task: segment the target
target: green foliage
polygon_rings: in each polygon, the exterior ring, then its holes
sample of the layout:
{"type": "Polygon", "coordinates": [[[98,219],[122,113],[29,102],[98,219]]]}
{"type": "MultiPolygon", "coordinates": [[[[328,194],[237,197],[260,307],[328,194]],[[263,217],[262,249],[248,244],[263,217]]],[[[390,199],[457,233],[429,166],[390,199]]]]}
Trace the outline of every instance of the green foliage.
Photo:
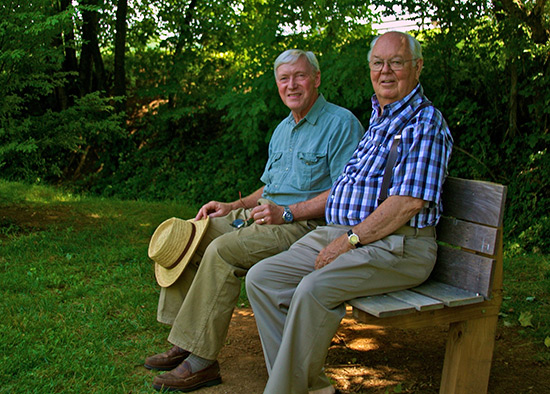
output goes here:
{"type": "Polygon", "coordinates": [[[108,196],[113,195],[129,198],[160,199],[167,198],[185,202],[195,206],[212,199],[235,200],[239,192],[250,193],[260,187],[259,178],[263,170],[263,161],[264,151],[250,156],[234,136],[225,132],[217,112],[205,113],[201,111],[193,111],[191,123],[188,117],[180,117],[177,112],[161,105],[158,116],[143,116],[141,130],[136,138],[143,143],[140,148],[120,161],[119,169],[112,177],[94,179],[89,187],[92,192],[108,196]]]}
{"type": "Polygon", "coordinates": [[[274,128],[288,113],[277,94],[271,65],[282,50],[295,47],[316,52],[322,69],[321,91],[328,100],[351,109],[367,127],[372,93],[366,56],[373,32],[370,23],[383,15],[394,15],[399,7],[437,25],[432,29],[414,32],[423,44],[425,63],[421,78],[427,96],[443,111],[456,141],[449,172],[455,176],[496,181],[508,185],[506,235],[530,251],[549,251],[550,173],[548,150],[550,109],[549,8],[535,12],[535,1],[512,2],[524,6],[519,13],[509,9],[511,2],[480,0],[464,2],[375,0],[368,4],[357,0],[284,0],[277,2],[254,0],[208,1],[136,1],[129,5],[126,67],[128,123],[114,113],[108,91],[78,100],[78,67],[67,68],[69,53],[82,45],[82,10],[98,10],[98,40],[108,76],[112,73],[116,10],[115,2],[102,2],[91,8],[78,3],[61,12],[52,1],[17,2],[9,0],[0,7],[0,81],[0,170],[3,178],[64,182],[98,194],[151,199],[174,198],[196,206],[210,199],[234,200],[239,190],[245,193],[257,189],[266,159],[267,144],[274,128]],[[374,16],[370,4],[378,7],[374,16]]]}
{"type": "Polygon", "coordinates": [[[107,168],[111,173],[116,165],[116,149],[102,152],[101,148],[120,145],[126,136],[119,114],[115,114],[113,107],[109,103],[112,99],[101,98],[99,93],[93,93],[75,101],[75,105],[61,112],[47,111],[41,115],[20,119],[10,119],[6,122],[0,122],[0,168],[3,167],[3,178],[8,179],[18,179],[30,181],[54,180],[80,172],[79,162],[85,154],[97,154],[96,171],[102,166],[110,166],[114,168],[107,168]]]}
{"type": "Polygon", "coordinates": [[[60,67],[63,60],[63,53],[54,44],[60,33],[60,26],[70,22],[70,15],[66,13],[51,15],[48,9],[52,2],[45,0],[32,1],[32,3],[6,0],[0,8],[0,84],[2,91],[0,98],[0,121],[5,122],[15,118],[36,113],[41,105],[40,100],[43,96],[62,84],[69,75],[61,72],[60,67]]]}

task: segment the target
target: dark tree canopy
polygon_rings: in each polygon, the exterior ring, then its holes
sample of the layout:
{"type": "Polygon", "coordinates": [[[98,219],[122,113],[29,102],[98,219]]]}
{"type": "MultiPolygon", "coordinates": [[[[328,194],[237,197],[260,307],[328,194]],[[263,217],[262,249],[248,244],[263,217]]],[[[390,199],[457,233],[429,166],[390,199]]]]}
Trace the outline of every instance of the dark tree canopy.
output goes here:
{"type": "Polygon", "coordinates": [[[331,101],[351,109],[367,126],[372,92],[366,56],[374,32],[371,25],[384,16],[413,15],[430,29],[412,31],[423,44],[425,65],[421,80],[428,97],[443,111],[455,139],[451,175],[502,182],[510,186],[507,230],[526,247],[550,248],[549,143],[550,92],[550,7],[548,0],[394,1],[322,0],[283,0],[276,2],[252,0],[119,0],[110,2],[97,0],[4,0],[0,7],[0,169],[3,179],[62,183],[81,190],[127,198],[173,198],[195,205],[212,198],[232,200],[239,189],[244,192],[256,189],[265,161],[267,141],[276,125],[288,111],[279,98],[274,83],[272,65],[279,52],[294,47],[315,51],[320,61],[322,73],[321,92],[331,101]]]}

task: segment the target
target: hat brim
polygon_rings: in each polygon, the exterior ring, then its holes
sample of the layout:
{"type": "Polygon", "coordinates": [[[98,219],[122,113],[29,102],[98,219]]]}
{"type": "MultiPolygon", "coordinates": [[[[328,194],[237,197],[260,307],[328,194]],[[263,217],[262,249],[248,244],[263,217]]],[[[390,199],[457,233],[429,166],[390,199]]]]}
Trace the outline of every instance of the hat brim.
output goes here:
{"type": "Polygon", "coordinates": [[[194,219],[187,220],[191,222],[196,226],[196,234],[185,256],[177,265],[172,268],[168,269],[155,262],[155,276],[158,284],[162,287],[170,287],[180,276],[189,262],[205,233],[210,221],[209,217],[195,222],[194,219]]]}

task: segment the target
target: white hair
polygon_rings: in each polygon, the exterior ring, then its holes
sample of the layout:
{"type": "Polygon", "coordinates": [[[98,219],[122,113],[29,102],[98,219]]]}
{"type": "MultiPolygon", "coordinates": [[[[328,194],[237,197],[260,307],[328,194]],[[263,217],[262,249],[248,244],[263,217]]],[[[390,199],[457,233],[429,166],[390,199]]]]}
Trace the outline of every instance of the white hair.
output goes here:
{"type": "Polygon", "coordinates": [[[319,64],[316,57],[314,53],[310,51],[305,51],[298,49],[291,49],[285,51],[279,55],[275,61],[274,65],[274,69],[275,77],[277,76],[276,72],[277,72],[278,67],[284,64],[293,64],[297,62],[301,57],[305,57],[312,69],[314,74],[320,71],[319,64]]]}

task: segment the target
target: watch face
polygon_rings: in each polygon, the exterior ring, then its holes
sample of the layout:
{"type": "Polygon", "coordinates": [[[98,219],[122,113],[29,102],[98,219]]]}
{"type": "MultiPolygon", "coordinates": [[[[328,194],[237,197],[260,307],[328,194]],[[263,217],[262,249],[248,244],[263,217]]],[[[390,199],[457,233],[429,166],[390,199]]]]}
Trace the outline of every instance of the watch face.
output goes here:
{"type": "Polygon", "coordinates": [[[349,237],[349,241],[352,245],[356,245],[359,241],[359,237],[355,234],[351,234],[349,237]]]}
{"type": "Polygon", "coordinates": [[[284,221],[287,222],[292,222],[294,218],[292,213],[288,207],[284,207],[284,211],[282,216],[284,221]]]}

